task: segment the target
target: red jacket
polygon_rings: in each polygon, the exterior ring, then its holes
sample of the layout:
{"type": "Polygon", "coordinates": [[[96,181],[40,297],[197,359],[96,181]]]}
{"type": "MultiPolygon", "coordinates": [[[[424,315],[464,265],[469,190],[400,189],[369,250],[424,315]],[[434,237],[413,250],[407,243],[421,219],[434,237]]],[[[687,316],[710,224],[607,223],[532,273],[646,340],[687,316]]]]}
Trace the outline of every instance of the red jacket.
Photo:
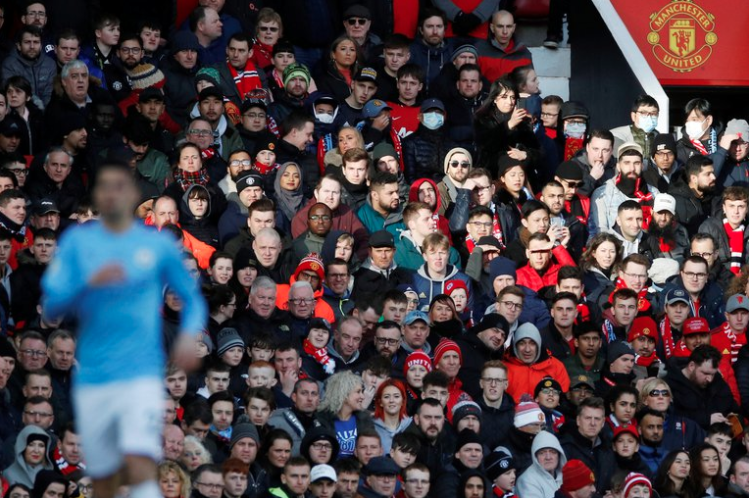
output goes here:
{"type": "Polygon", "coordinates": [[[482,75],[486,77],[489,81],[494,81],[500,77],[511,72],[517,67],[528,65],[532,65],[532,55],[526,46],[521,43],[517,43],[514,39],[510,41],[508,47],[504,49],[499,48],[494,39],[481,40],[476,46],[479,55],[478,60],[482,75]]]}
{"type": "Polygon", "coordinates": [[[740,348],[747,343],[746,332],[739,334],[735,334],[731,329],[727,322],[711,331],[710,344],[719,350],[722,355],[722,359],[719,365],[719,370],[730,389],[737,403],[741,404],[741,401],[736,378],[733,369],[733,363],[736,361],[740,348]]]}
{"type": "Polygon", "coordinates": [[[557,275],[562,266],[576,266],[576,263],[564,246],[560,245],[552,250],[552,259],[548,269],[543,276],[540,276],[536,270],[531,267],[529,263],[523,267],[517,270],[517,285],[521,285],[532,289],[537,292],[543,287],[549,286],[553,286],[557,284],[557,275]]]}
{"type": "Polygon", "coordinates": [[[443,234],[447,236],[452,246],[452,239],[451,232],[449,228],[449,221],[443,216],[439,214],[439,212],[441,205],[441,199],[436,182],[430,179],[423,178],[415,181],[411,186],[409,192],[409,202],[419,202],[418,192],[420,187],[426,182],[431,184],[435,191],[436,199],[436,205],[433,214],[433,218],[438,228],[443,234]]]}
{"type": "Polygon", "coordinates": [[[546,354],[542,354],[542,359],[530,365],[524,363],[519,359],[513,356],[508,356],[504,362],[507,368],[508,380],[508,384],[506,392],[518,403],[522,395],[526,393],[533,395],[536,385],[545,377],[549,376],[558,381],[564,393],[568,391],[570,386],[570,380],[566,369],[561,361],[546,354]]]}

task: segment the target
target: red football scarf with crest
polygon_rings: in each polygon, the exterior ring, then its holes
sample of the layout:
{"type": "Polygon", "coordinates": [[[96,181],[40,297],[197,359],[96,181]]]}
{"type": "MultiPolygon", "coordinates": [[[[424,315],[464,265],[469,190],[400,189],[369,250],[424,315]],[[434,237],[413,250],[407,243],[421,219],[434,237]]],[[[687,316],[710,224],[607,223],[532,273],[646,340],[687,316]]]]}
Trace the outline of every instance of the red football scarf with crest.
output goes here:
{"type": "Polygon", "coordinates": [[[733,229],[726,218],[724,218],[723,223],[729,241],[730,253],[730,271],[736,275],[740,274],[744,253],[744,235],[745,227],[742,223],[738,228],[733,229]]]}
{"type": "Polygon", "coordinates": [[[245,96],[252,91],[259,88],[262,88],[262,83],[254,63],[248,60],[244,69],[239,73],[231,64],[227,63],[228,68],[239,93],[241,100],[244,100],[245,96]]]}

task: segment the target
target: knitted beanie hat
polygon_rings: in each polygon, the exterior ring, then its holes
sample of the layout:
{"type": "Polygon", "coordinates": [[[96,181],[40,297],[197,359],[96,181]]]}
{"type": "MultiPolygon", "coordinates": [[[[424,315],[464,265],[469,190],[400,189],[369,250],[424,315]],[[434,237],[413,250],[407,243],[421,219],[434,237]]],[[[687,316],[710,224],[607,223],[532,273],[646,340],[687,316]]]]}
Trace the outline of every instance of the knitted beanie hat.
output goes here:
{"type": "Polygon", "coordinates": [[[222,328],[217,335],[217,355],[220,356],[232,348],[238,346],[244,349],[245,345],[235,328],[222,328]]]}
{"type": "Polygon", "coordinates": [[[218,70],[214,68],[208,67],[204,67],[199,70],[195,75],[194,79],[195,83],[202,80],[211,83],[217,87],[219,86],[220,76],[218,70]]]}
{"type": "Polygon", "coordinates": [[[566,493],[577,491],[588,485],[595,483],[595,478],[594,474],[588,466],[580,460],[576,459],[572,459],[565,464],[562,471],[563,481],[561,488],[566,493]]]}
{"type": "Polygon", "coordinates": [[[294,277],[298,280],[300,274],[304,271],[313,271],[319,276],[321,283],[325,277],[323,263],[317,253],[309,253],[306,257],[301,260],[294,273],[294,277]]]}
{"type": "Polygon", "coordinates": [[[632,472],[627,475],[624,482],[623,490],[621,495],[623,498],[627,498],[629,492],[633,486],[638,485],[643,485],[647,487],[652,495],[652,483],[644,474],[632,472]]]}
{"type": "Polygon", "coordinates": [[[141,91],[149,87],[160,88],[164,86],[166,80],[164,75],[155,65],[148,63],[141,63],[131,70],[126,70],[127,73],[131,81],[133,90],[137,91],[141,91]]]}
{"type": "Polygon", "coordinates": [[[516,405],[514,419],[514,426],[518,428],[535,423],[545,423],[545,416],[539,405],[528,396],[523,395],[520,402],[516,405]]]}
{"type": "Polygon", "coordinates": [[[450,351],[453,351],[457,353],[460,361],[462,365],[462,353],[457,343],[449,339],[443,338],[436,347],[434,351],[434,365],[437,365],[445,354],[450,351]]]}
{"type": "Polygon", "coordinates": [[[420,365],[426,368],[427,372],[431,372],[433,368],[432,362],[429,356],[421,350],[417,350],[407,356],[404,365],[404,377],[406,376],[410,368],[415,365],[420,365]]]}

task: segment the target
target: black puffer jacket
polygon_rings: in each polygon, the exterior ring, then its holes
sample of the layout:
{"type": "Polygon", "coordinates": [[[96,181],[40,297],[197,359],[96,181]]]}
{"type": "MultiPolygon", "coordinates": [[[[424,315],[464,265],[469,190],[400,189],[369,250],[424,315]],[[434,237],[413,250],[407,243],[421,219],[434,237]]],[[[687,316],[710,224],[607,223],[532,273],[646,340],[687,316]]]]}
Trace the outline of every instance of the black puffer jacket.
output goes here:
{"type": "MultiPolygon", "coordinates": [[[[493,178],[497,178],[498,164],[499,157],[507,153],[510,147],[516,147],[525,151],[528,155],[526,162],[530,164],[536,164],[540,156],[540,146],[529,123],[524,122],[510,130],[508,126],[510,114],[501,113],[494,107],[482,115],[477,115],[474,125],[476,136],[476,147],[479,152],[479,156],[474,162],[474,168],[486,168],[491,172],[493,178]]],[[[528,170],[533,170],[529,166],[528,170]]]]}
{"type": "Polygon", "coordinates": [[[180,218],[180,223],[183,229],[187,230],[189,233],[201,241],[215,248],[219,248],[218,229],[216,224],[211,218],[211,207],[210,194],[205,187],[198,185],[192,185],[184,194],[179,204],[180,218]],[[190,193],[196,189],[204,189],[209,196],[208,207],[205,216],[197,220],[189,208],[188,201],[190,193]]]}
{"type": "Polygon", "coordinates": [[[475,133],[473,122],[475,113],[487,95],[484,91],[471,100],[459,95],[444,101],[448,118],[446,122],[448,136],[457,146],[465,148],[476,158],[475,133]]]}
{"type": "Polygon", "coordinates": [[[197,64],[193,69],[189,70],[182,67],[172,56],[168,56],[161,62],[160,69],[164,74],[166,81],[164,88],[166,109],[169,114],[181,127],[185,127],[189,118],[189,113],[192,108],[192,104],[197,100],[197,94],[194,80],[194,76],[199,68],[197,64]]]}
{"type": "Polygon", "coordinates": [[[742,414],[745,418],[749,413],[749,345],[744,345],[739,351],[737,359],[733,366],[741,401],[742,410],[742,414]]]}
{"type": "MultiPolygon", "coordinates": [[[[699,232],[710,234],[718,243],[718,249],[719,257],[717,264],[722,264],[726,269],[730,269],[730,264],[731,256],[730,245],[727,234],[723,225],[723,218],[722,217],[712,217],[704,221],[699,228],[699,232]]],[[[749,254],[749,232],[744,231],[744,239],[743,250],[744,254],[749,254]]]]}
{"type": "MultiPolygon", "coordinates": [[[[333,61],[329,61],[327,66],[314,77],[319,91],[335,96],[336,101],[341,102],[351,95],[351,91],[350,86],[342,74],[338,70],[333,61]]],[[[355,68],[351,68],[352,74],[355,72],[355,68]]]]}
{"type": "Polygon", "coordinates": [[[445,175],[443,167],[443,162],[446,155],[455,145],[446,135],[444,126],[438,130],[431,130],[420,124],[417,130],[403,140],[403,148],[406,182],[411,183],[418,179],[428,178],[438,182],[442,180],[445,175]]]}
{"type": "Polygon", "coordinates": [[[716,214],[720,208],[720,199],[718,196],[701,199],[697,198],[687,184],[680,183],[668,191],[676,199],[676,220],[686,228],[690,236],[695,235],[698,231],[700,226],[708,217],[716,214]]]}

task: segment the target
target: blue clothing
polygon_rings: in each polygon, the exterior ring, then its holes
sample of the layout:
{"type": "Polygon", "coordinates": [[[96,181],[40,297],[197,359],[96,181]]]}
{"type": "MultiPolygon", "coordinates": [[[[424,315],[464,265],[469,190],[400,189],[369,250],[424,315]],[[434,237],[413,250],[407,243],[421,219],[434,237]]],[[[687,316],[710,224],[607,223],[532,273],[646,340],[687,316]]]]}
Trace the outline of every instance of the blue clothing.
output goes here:
{"type": "Polygon", "coordinates": [[[140,225],[134,225],[121,233],[112,233],[100,223],[90,223],[74,227],[65,232],[61,239],[57,255],[42,279],[44,313],[49,316],[75,315],[79,323],[77,353],[80,366],[76,381],[81,384],[98,385],[119,381],[147,377],[162,379],[165,359],[162,344],[162,313],[164,287],[169,285],[184,303],[181,319],[181,331],[195,336],[203,330],[207,321],[206,305],[198,290],[196,282],[190,278],[174,241],[168,236],[140,225]],[[121,266],[125,272],[125,281],[93,288],[87,282],[102,268],[113,264],[121,266]]]}
{"type": "Polygon", "coordinates": [[[355,416],[351,416],[348,420],[344,421],[337,418],[335,420],[335,427],[336,437],[340,447],[338,458],[348,457],[353,455],[356,444],[358,434],[357,429],[357,420],[355,416]]]}

